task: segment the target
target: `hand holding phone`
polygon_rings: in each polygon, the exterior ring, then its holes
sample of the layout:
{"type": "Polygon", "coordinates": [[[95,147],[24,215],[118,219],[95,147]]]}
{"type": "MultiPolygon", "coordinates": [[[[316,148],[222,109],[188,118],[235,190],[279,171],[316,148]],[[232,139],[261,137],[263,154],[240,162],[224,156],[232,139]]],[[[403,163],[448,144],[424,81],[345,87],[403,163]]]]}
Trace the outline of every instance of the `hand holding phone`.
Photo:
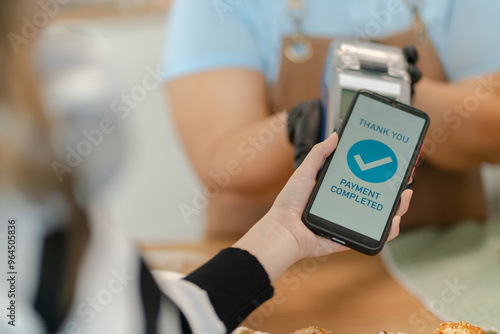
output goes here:
{"type": "MultiPolygon", "coordinates": [[[[338,138],[337,134],[333,134],[324,141],[315,145],[301,164],[291,177],[276,199],[268,213],[249,230],[239,241],[235,243],[234,247],[246,250],[253,254],[265,268],[272,282],[276,281],[292,264],[303,258],[316,257],[347,250],[345,246],[320,237],[309,230],[302,221],[304,208],[316,184],[318,172],[326,159],[337,146],[338,138]]],[[[396,237],[399,231],[399,220],[407,211],[411,196],[411,190],[404,190],[389,235],[389,239],[396,237]]]]}
{"type": "Polygon", "coordinates": [[[421,149],[424,137],[430,122],[429,118],[424,112],[391,99],[368,91],[363,90],[356,93],[340,129],[338,147],[327,159],[303,215],[303,221],[308,228],[319,235],[364,253],[372,255],[379,252],[387,239],[392,219],[395,213],[400,197],[410,178],[421,149]]]}

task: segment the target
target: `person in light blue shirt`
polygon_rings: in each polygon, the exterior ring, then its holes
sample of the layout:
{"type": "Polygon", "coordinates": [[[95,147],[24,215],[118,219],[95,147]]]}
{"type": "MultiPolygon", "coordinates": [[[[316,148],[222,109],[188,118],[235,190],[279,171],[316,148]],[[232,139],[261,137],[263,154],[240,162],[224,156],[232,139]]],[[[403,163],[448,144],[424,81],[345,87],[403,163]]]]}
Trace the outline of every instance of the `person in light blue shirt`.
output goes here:
{"type": "MultiPolygon", "coordinates": [[[[416,12],[440,63],[442,81],[438,80],[432,70],[424,70],[424,77],[415,87],[414,106],[427,112],[432,117],[424,159],[435,168],[451,172],[464,172],[477,169],[482,162],[500,162],[500,66],[500,36],[497,32],[497,16],[500,11],[500,2],[492,0],[469,1],[463,0],[426,1],[422,0],[358,0],[346,1],[306,0],[300,1],[274,0],[183,0],[175,2],[171,10],[163,58],[164,77],[168,99],[182,140],[190,158],[205,187],[202,193],[210,202],[208,209],[208,233],[240,233],[265,212],[292,171],[293,148],[289,142],[284,124],[286,117],[283,113],[273,113],[271,92],[279,83],[283,70],[283,40],[297,31],[293,8],[298,4],[303,6],[301,28],[306,37],[325,38],[342,37],[381,40],[408,30],[414,25],[416,12]]],[[[200,208],[192,207],[181,212],[187,219],[200,208]]],[[[309,86],[319,87],[320,82],[307,82],[309,86]]]]}
{"type": "MultiPolygon", "coordinates": [[[[281,44],[283,37],[293,34],[293,26],[287,15],[287,0],[267,1],[232,1],[238,4],[218,7],[218,1],[193,0],[175,2],[171,14],[167,40],[164,50],[163,66],[166,71],[165,79],[169,82],[181,77],[203,71],[232,67],[244,68],[258,71],[264,75],[268,84],[275,83],[280,68],[281,44]]],[[[472,76],[498,71],[500,67],[500,35],[495,33],[499,4],[495,1],[481,1],[477,2],[445,0],[443,1],[420,1],[423,5],[421,11],[428,32],[438,52],[450,81],[457,81],[472,76]]],[[[403,1],[377,1],[369,0],[339,1],[309,0],[304,25],[305,34],[309,36],[329,37],[336,36],[353,36],[384,37],[408,28],[412,20],[412,12],[406,8],[403,1]],[[381,11],[387,10],[391,3],[398,3],[399,7],[386,23],[381,11]],[[370,30],[371,25],[366,24],[371,21],[380,22],[380,32],[370,30]]],[[[230,1],[219,1],[230,4],[230,1]]]]}

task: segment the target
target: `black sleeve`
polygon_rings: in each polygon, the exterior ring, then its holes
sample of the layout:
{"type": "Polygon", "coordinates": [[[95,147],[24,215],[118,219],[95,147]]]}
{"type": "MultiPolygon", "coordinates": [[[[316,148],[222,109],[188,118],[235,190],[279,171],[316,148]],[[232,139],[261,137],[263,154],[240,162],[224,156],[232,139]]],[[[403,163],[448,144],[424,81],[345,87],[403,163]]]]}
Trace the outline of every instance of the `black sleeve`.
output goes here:
{"type": "Polygon", "coordinates": [[[225,325],[228,332],[232,332],[251,312],[274,295],[274,290],[270,283],[267,273],[258,260],[247,251],[236,248],[228,248],[223,250],[207,263],[187,276],[185,279],[197,285],[206,291],[215,310],[218,316],[225,325]]]}

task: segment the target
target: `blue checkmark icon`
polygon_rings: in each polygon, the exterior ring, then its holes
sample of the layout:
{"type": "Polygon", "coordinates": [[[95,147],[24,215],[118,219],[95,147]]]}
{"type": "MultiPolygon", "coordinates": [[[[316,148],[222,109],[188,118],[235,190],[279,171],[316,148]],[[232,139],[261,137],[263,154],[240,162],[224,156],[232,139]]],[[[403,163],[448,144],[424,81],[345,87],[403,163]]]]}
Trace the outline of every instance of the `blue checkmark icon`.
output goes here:
{"type": "Polygon", "coordinates": [[[363,140],[352,145],[347,154],[347,163],[352,173],[362,180],[371,183],[379,183],[387,181],[393,177],[397,170],[398,165],[395,153],[384,143],[374,140],[363,140]]]}

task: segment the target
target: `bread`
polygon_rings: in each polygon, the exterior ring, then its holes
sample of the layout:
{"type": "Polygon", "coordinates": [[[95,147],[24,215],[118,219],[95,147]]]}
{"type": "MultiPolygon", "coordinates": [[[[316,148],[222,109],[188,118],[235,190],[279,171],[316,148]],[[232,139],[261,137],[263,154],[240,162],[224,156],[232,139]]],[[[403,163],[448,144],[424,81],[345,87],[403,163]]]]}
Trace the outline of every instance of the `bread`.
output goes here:
{"type": "Polygon", "coordinates": [[[451,322],[442,323],[435,331],[434,334],[485,334],[485,332],[479,327],[474,326],[467,323],[463,321],[457,323],[451,322]]]}
{"type": "MultiPolygon", "coordinates": [[[[300,329],[294,332],[293,334],[332,334],[332,332],[326,330],[315,326],[311,326],[306,328],[300,329]]],[[[270,334],[258,331],[254,331],[245,327],[239,327],[231,334],[270,334]]]]}
{"type": "Polygon", "coordinates": [[[314,326],[312,326],[310,327],[304,328],[296,331],[292,334],[331,334],[333,333],[322,328],[314,326]]]}
{"type": "MultiPolygon", "coordinates": [[[[434,334],[486,334],[480,327],[473,326],[463,321],[457,323],[451,322],[442,323],[434,332],[434,334]]],[[[291,334],[333,334],[331,332],[319,327],[312,326],[306,328],[300,329],[291,334]]],[[[240,327],[232,333],[235,334],[270,334],[258,331],[254,331],[244,327],[240,327]]],[[[376,334],[390,334],[386,331],[380,331],[376,334]]]]}
{"type": "Polygon", "coordinates": [[[249,329],[245,327],[240,327],[231,333],[234,334],[268,334],[270,333],[259,332],[261,331],[256,331],[249,329]]]}

